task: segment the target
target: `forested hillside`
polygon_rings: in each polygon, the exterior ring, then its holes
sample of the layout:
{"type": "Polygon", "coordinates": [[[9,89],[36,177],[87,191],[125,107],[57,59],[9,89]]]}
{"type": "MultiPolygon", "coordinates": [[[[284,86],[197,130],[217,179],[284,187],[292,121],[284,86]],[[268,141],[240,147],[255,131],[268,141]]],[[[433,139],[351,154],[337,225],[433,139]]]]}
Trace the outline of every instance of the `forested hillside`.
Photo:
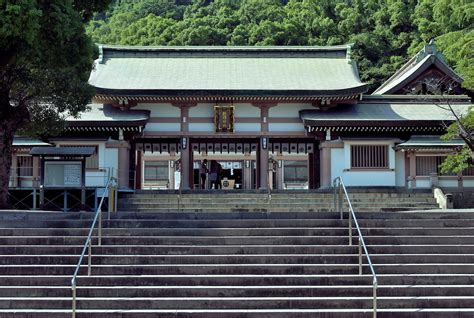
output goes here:
{"type": "Polygon", "coordinates": [[[465,79],[464,87],[474,91],[474,1],[468,0],[260,0],[117,0],[108,11],[97,14],[87,29],[95,42],[106,44],[139,45],[329,45],[354,43],[353,56],[358,62],[362,80],[370,85],[371,91],[379,85],[433,37],[451,66],[465,79]]]}

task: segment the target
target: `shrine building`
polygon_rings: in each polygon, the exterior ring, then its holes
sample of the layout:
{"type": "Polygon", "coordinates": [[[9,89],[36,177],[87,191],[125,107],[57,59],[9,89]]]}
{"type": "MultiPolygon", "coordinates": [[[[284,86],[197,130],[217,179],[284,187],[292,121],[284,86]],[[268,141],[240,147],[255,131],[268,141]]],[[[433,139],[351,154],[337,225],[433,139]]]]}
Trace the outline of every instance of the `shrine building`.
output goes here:
{"type": "Polygon", "coordinates": [[[120,189],[199,189],[199,166],[204,159],[218,161],[222,167],[222,179],[226,181],[224,189],[312,189],[329,188],[334,177],[343,176],[347,186],[372,187],[430,188],[436,186],[451,188],[474,188],[474,169],[455,175],[442,175],[438,167],[445,157],[463,145],[462,141],[444,141],[439,138],[455,118],[448,105],[459,115],[466,114],[472,101],[460,87],[462,80],[446,63],[432,42],[424,48],[372,94],[367,94],[367,85],[360,80],[357,65],[351,57],[351,46],[261,47],[150,47],[100,46],[100,54],[88,81],[97,90],[89,110],[79,118],[70,118],[64,133],[43,143],[22,137],[15,138],[11,183],[12,188],[37,187],[41,173],[39,158],[30,155],[31,147],[44,146],[94,148],[85,160],[85,187],[101,187],[108,173],[117,176],[120,189]],[[449,85],[451,95],[439,96],[430,94],[428,85],[435,81],[449,85]]]}

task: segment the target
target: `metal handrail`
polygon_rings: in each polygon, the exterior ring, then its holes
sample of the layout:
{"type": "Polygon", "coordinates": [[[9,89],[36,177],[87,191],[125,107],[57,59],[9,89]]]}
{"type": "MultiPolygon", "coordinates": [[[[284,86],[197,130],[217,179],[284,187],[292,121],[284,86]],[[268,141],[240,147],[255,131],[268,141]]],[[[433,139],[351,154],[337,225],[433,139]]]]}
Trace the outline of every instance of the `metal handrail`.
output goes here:
{"type": "Polygon", "coordinates": [[[358,235],[359,269],[359,275],[362,275],[362,248],[367,258],[368,264],[370,268],[373,279],[372,283],[373,285],[373,317],[376,318],[377,316],[377,292],[378,282],[376,273],[374,268],[366,245],[360,228],[350,199],[345,185],[343,180],[341,176],[335,178],[333,182],[334,192],[334,211],[337,207],[337,202],[339,208],[341,221],[343,218],[343,211],[342,207],[343,199],[342,194],[343,192],[348,203],[349,209],[349,245],[352,246],[352,221],[353,219],[358,235]]]}
{"type": "MultiPolygon", "coordinates": [[[[112,188],[115,181],[115,177],[109,176],[105,187],[106,191],[102,194],[100,202],[97,209],[86,240],[81,254],[71,281],[72,295],[72,318],[76,318],[76,305],[77,301],[76,297],[77,277],[87,250],[88,252],[88,269],[87,273],[89,277],[91,274],[91,267],[92,245],[92,236],[94,232],[96,224],[98,223],[98,246],[101,246],[102,240],[102,207],[106,194],[110,194],[112,188]]],[[[109,201],[109,212],[108,217],[110,220],[110,208],[112,203],[109,201]]],[[[115,194],[114,197],[115,200],[115,194]]]]}

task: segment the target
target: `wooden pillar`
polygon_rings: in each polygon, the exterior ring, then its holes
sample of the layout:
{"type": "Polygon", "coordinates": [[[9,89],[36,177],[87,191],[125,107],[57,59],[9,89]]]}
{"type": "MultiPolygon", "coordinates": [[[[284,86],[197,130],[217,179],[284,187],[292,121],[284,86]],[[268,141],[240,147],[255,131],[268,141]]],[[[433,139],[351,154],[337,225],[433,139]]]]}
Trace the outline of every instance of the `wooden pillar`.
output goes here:
{"type": "Polygon", "coordinates": [[[269,128],[268,126],[269,108],[277,106],[277,103],[260,102],[256,103],[251,104],[260,109],[260,117],[261,131],[265,136],[260,138],[260,144],[257,150],[257,188],[264,190],[268,188],[269,173],[268,168],[269,170],[269,138],[268,134],[269,128]]]}
{"type": "Polygon", "coordinates": [[[317,143],[314,143],[312,149],[313,147],[313,151],[312,153],[308,153],[308,163],[309,175],[308,173],[309,179],[309,189],[316,189],[320,187],[321,180],[320,179],[320,153],[317,146],[317,143]]]}
{"type": "Polygon", "coordinates": [[[331,148],[327,147],[326,143],[322,143],[319,148],[320,154],[320,186],[323,188],[328,188],[332,186],[331,173],[331,148]]]}
{"type": "MultiPolygon", "coordinates": [[[[82,157],[81,164],[82,167],[81,172],[82,172],[81,179],[81,201],[80,210],[84,211],[86,206],[86,161],[85,157],[82,157]]],[[[67,203],[65,203],[65,208],[67,208],[67,203]]],[[[67,199],[67,194],[65,196],[67,199]]]]}
{"type": "Polygon", "coordinates": [[[244,160],[243,175],[243,180],[244,184],[243,185],[243,189],[252,189],[252,162],[250,159],[246,159],[244,160]]]}
{"type": "Polygon", "coordinates": [[[18,169],[17,162],[18,164],[17,155],[15,152],[12,152],[12,158],[10,172],[10,180],[12,180],[12,182],[10,185],[10,187],[15,188],[13,187],[18,187],[18,169]]]}
{"type": "Polygon", "coordinates": [[[137,189],[141,189],[142,187],[142,170],[143,160],[142,156],[143,154],[141,150],[136,150],[136,167],[135,176],[136,174],[135,187],[137,189]]]}
{"type": "Polygon", "coordinates": [[[122,141],[119,146],[118,151],[118,170],[117,174],[118,182],[118,187],[121,188],[128,188],[129,186],[129,171],[130,147],[128,143],[129,142],[122,141]]]}
{"type": "Polygon", "coordinates": [[[279,189],[283,189],[283,160],[279,160],[277,161],[278,163],[276,169],[276,179],[277,177],[276,188],[279,189]]]}
{"type": "Polygon", "coordinates": [[[259,189],[265,190],[268,189],[268,183],[269,155],[269,138],[267,137],[261,137],[260,140],[260,144],[258,150],[259,153],[258,158],[258,165],[257,170],[260,171],[259,174],[259,189]]]}
{"type": "Polygon", "coordinates": [[[38,157],[34,156],[32,162],[33,160],[33,187],[37,188],[38,187],[39,187],[40,182],[39,177],[40,179],[40,162],[38,157]]]}
{"type": "Polygon", "coordinates": [[[410,170],[409,180],[411,180],[411,188],[416,188],[416,158],[414,150],[409,153],[409,172],[410,170]]]}
{"type": "MultiPolygon", "coordinates": [[[[337,176],[331,176],[331,165],[332,161],[331,154],[331,150],[334,148],[344,148],[343,142],[339,140],[330,140],[319,143],[320,155],[320,188],[327,188],[332,187],[332,178],[337,176]]],[[[316,152],[316,146],[315,149],[316,152]]]]}
{"type": "Polygon", "coordinates": [[[184,190],[190,190],[191,188],[190,183],[191,179],[191,163],[192,165],[191,158],[191,148],[189,144],[189,138],[187,137],[182,137],[181,140],[181,189],[184,190]]]}
{"type": "Polygon", "coordinates": [[[197,103],[187,102],[178,102],[176,103],[172,103],[173,106],[180,108],[181,121],[181,125],[180,129],[182,134],[181,141],[181,164],[180,168],[181,172],[180,188],[183,190],[189,190],[194,188],[193,181],[193,151],[190,142],[189,137],[184,137],[189,130],[189,108],[197,106],[197,103]]]}
{"type": "Polygon", "coordinates": [[[40,167],[41,165],[40,174],[40,209],[42,209],[43,210],[45,206],[44,201],[44,194],[45,196],[44,190],[45,192],[44,186],[45,170],[45,166],[44,157],[40,157],[40,167]]]}

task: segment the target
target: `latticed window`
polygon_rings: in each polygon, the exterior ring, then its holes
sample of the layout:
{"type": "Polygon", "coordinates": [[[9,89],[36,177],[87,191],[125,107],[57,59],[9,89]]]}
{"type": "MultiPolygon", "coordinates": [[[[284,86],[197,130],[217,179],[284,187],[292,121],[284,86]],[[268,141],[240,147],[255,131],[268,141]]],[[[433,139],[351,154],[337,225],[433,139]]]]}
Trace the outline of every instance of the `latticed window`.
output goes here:
{"type": "Polygon", "coordinates": [[[288,183],[299,183],[308,181],[308,168],[307,161],[285,161],[284,164],[284,181],[288,183]]]}
{"type": "Polygon", "coordinates": [[[441,172],[440,165],[442,164],[446,157],[447,156],[417,156],[416,159],[416,175],[419,176],[428,176],[433,173],[435,173],[439,175],[457,175],[453,173],[443,174],[441,172]]]}
{"type": "Polygon", "coordinates": [[[168,161],[146,161],[144,164],[144,177],[145,181],[159,181],[168,180],[169,178],[169,168],[168,161]]]}
{"type": "Polygon", "coordinates": [[[18,176],[21,177],[29,177],[33,176],[33,157],[31,156],[18,156],[17,159],[17,166],[18,176]]]}
{"type": "Polygon", "coordinates": [[[438,156],[417,156],[416,159],[416,175],[419,176],[428,176],[432,173],[437,173],[438,175],[440,171],[439,166],[443,161],[446,157],[438,156]]]}
{"type": "Polygon", "coordinates": [[[474,167],[471,167],[467,169],[462,172],[462,175],[467,176],[474,176],[474,167]]]}
{"type": "Polygon", "coordinates": [[[389,168],[388,151],[388,145],[351,145],[351,168],[370,169],[378,169],[389,168]]]}

